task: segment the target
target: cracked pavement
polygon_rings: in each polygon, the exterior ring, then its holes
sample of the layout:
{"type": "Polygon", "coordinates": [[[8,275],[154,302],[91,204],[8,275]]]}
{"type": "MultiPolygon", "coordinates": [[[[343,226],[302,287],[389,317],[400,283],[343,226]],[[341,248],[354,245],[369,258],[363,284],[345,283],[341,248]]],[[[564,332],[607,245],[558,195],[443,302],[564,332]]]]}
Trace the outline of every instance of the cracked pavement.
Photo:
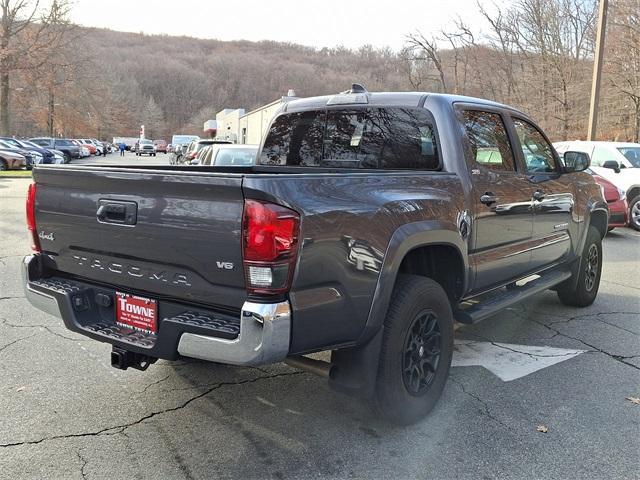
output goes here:
{"type": "Polygon", "coordinates": [[[33,478],[89,479],[104,478],[168,479],[249,478],[636,478],[640,471],[640,407],[624,399],[640,395],[640,283],[638,279],[640,234],[626,229],[616,229],[604,240],[605,263],[599,297],[593,307],[578,309],[562,306],[553,292],[546,292],[477,325],[461,327],[456,333],[456,339],[489,341],[495,345],[539,345],[587,351],[582,355],[507,383],[480,367],[454,367],[442,398],[433,413],[419,424],[405,428],[391,427],[354,400],[329,390],[324,380],[280,364],[256,368],[239,368],[191,360],[159,361],[145,372],[116,370],[109,367],[109,346],[67,331],[58,320],[28,306],[19,283],[20,260],[28,250],[23,197],[28,181],[0,179],[0,231],[4,241],[0,262],[0,479],[33,478]],[[548,433],[536,432],[538,424],[548,427],[548,433]]]}

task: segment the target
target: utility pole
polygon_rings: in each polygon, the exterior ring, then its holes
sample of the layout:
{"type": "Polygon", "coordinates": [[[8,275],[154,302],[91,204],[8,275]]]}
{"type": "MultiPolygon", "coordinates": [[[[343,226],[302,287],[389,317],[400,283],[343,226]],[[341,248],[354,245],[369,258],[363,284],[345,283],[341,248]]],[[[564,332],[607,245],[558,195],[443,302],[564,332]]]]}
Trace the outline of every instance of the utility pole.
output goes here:
{"type": "Polygon", "coordinates": [[[598,108],[604,52],[607,13],[608,5],[608,0],[600,0],[599,5],[599,16],[598,20],[596,45],[591,93],[589,121],[587,140],[592,141],[596,139],[598,108]]]}

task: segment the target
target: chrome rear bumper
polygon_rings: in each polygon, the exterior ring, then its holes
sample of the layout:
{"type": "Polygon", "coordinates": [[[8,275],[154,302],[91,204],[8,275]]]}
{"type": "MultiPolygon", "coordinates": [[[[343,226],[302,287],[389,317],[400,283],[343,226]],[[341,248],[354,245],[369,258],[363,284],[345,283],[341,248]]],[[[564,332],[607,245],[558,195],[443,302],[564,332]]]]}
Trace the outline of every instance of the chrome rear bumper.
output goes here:
{"type": "MultiPolygon", "coordinates": [[[[237,338],[229,339],[189,332],[187,326],[180,330],[161,327],[164,319],[160,319],[159,333],[155,335],[151,334],[146,348],[139,348],[107,336],[103,336],[91,328],[92,319],[79,321],[72,305],[71,298],[73,294],[59,289],[49,289],[42,285],[47,279],[30,278],[30,264],[37,266],[38,260],[36,255],[30,255],[24,258],[22,269],[22,280],[26,297],[35,308],[62,319],[68,329],[92,338],[158,358],[175,358],[179,355],[215,362],[238,365],[261,365],[283,361],[289,353],[291,329],[291,309],[288,301],[264,304],[246,301],[242,307],[239,332],[237,338]]],[[[38,268],[31,268],[31,272],[37,272],[38,268]]],[[[112,321],[115,326],[115,313],[112,321]]],[[[70,281],[79,284],[83,282],[70,281]]],[[[37,277],[37,273],[32,274],[37,277]]]]}
{"type": "Polygon", "coordinates": [[[289,303],[285,302],[269,304],[261,304],[250,302],[244,302],[240,323],[240,333],[237,339],[229,340],[188,333],[182,334],[178,347],[178,351],[181,355],[215,362],[239,365],[256,365],[274,363],[284,360],[288,354],[291,325],[291,315],[289,303]]]}

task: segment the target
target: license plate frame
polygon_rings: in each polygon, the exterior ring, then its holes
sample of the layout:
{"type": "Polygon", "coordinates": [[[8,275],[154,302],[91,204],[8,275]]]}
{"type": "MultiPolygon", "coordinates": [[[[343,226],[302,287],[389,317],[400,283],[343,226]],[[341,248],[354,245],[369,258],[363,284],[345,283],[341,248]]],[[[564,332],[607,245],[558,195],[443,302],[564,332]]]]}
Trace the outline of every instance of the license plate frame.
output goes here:
{"type": "Polygon", "coordinates": [[[116,292],[116,324],[123,327],[130,328],[146,333],[157,334],[158,326],[157,318],[158,316],[158,307],[157,300],[136,295],[120,292],[116,292]]]}

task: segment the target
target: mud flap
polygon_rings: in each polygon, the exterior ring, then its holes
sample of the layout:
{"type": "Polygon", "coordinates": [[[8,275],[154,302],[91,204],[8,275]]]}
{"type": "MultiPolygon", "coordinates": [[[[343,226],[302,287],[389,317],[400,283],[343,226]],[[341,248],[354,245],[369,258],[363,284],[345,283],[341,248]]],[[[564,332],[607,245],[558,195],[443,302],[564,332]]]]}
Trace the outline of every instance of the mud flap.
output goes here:
{"type": "Polygon", "coordinates": [[[377,376],[379,359],[384,329],[380,328],[376,335],[365,345],[332,351],[331,362],[333,366],[329,380],[330,389],[361,399],[370,399],[374,395],[377,376]]]}

